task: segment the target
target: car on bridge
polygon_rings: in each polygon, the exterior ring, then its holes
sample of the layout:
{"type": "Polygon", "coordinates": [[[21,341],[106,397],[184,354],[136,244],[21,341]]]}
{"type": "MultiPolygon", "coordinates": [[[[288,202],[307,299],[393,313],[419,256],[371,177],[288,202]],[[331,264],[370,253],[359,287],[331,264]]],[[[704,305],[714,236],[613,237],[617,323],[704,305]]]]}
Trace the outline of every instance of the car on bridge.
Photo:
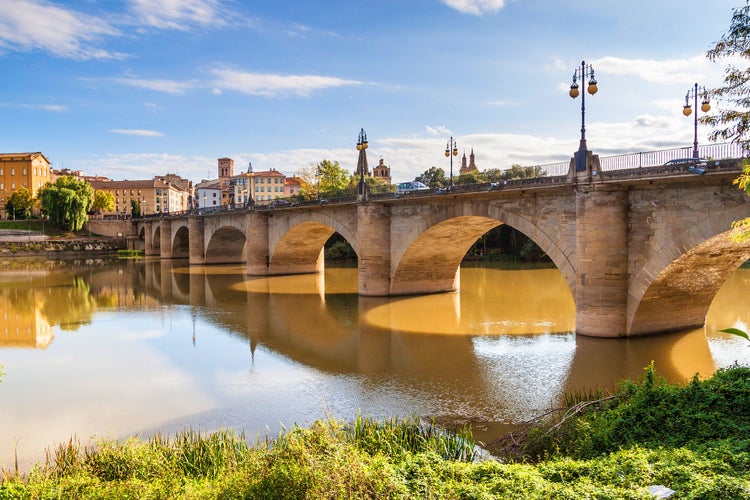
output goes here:
{"type": "Polygon", "coordinates": [[[288,200],[281,198],[276,198],[270,203],[270,207],[275,208],[289,207],[292,206],[291,202],[288,200]]]}
{"type": "Polygon", "coordinates": [[[429,190],[430,188],[421,182],[417,181],[412,181],[410,182],[403,182],[398,185],[397,188],[396,194],[408,194],[419,191],[429,190]]]}
{"type": "Polygon", "coordinates": [[[677,159],[669,160],[662,166],[669,167],[685,167],[689,172],[697,175],[701,175],[705,174],[708,161],[702,158],[679,158],[677,159]]]}

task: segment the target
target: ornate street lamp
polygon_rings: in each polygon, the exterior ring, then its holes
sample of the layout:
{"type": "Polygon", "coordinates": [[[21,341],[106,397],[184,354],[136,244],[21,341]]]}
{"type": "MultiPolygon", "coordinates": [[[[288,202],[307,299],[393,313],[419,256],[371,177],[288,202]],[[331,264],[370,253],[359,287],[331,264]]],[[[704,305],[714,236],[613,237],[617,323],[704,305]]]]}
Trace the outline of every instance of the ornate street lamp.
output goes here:
{"type": "Polygon", "coordinates": [[[316,166],[316,175],[315,173],[317,188],[316,199],[319,203],[320,199],[320,179],[321,175],[320,164],[319,164],[317,165],[316,166]]]}
{"type": "Polygon", "coordinates": [[[458,155],[457,143],[454,140],[452,136],[451,136],[446,146],[444,154],[445,156],[450,158],[450,173],[449,182],[450,188],[454,188],[453,173],[453,157],[458,155]]]}
{"type": "MultiPolygon", "coordinates": [[[[691,106],[689,101],[691,96],[693,97],[696,110],[694,117],[694,139],[693,158],[699,158],[697,135],[698,121],[697,105],[699,92],[699,87],[696,82],[693,89],[689,89],[685,97],[685,104],[683,107],[683,114],[688,117],[692,112],[691,106]]],[[[707,91],[704,86],[701,93],[702,97],[701,111],[705,113],[711,109],[707,91]]]]}
{"type": "Polygon", "coordinates": [[[578,153],[576,153],[576,171],[586,171],[586,155],[587,147],[585,135],[585,92],[579,92],[578,78],[583,83],[588,77],[589,80],[587,88],[587,92],[593,96],[598,90],[597,82],[594,75],[593,67],[582,61],[580,68],[574,69],[573,81],[570,87],[569,96],[574,99],[581,95],[581,136],[578,153]]]}
{"type": "Polygon", "coordinates": [[[362,201],[366,198],[366,185],[364,177],[367,167],[366,150],[368,147],[368,143],[365,131],[362,127],[359,134],[356,148],[359,152],[358,164],[357,167],[360,174],[360,178],[358,186],[358,195],[362,201]]]}

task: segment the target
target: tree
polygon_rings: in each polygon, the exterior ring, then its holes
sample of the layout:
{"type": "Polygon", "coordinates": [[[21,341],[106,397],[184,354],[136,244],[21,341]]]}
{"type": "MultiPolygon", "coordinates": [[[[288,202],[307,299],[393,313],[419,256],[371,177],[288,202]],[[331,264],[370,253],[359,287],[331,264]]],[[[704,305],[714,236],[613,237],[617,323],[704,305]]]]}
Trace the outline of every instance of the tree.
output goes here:
{"type": "Polygon", "coordinates": [[[40,189],[37,195],[43,211],[49,216],[50,222],[64,229],[79,231],[88,220],[88,213],[91,207],[93,199],[93,189],[88,182],[69,176],[58,177],[55,183],[48,183],[40,189]]]}
{"type": "Polygon", "coordinates": [[[95,192],[91,208],[94,213],[107,212],[112,211],[115,206],[115,202],[114,195],[108,191],[100,190],[95,192]]]}
{"type": "MultiPolygon", "coordinates": [[[[724,85],[711,91],[713,96],[730,104],[729,108],[720,108],[716,114],[705,116],[701,119],[704,123],[717,128],[710,135],[711,140],[722,139],[740,143],[746,148],[750,147],[750,68],[737,68],[731,64],[725,69],[724,85]]],[[[743,7],[734,9],[729,29],[706,55],[712,61],[728,58],[737,60],[750,59],[750,2],[743,7]]]]}
{"type": "Polygon", "coordinates": [[[300,196],[309,200],[317,198],[319,192],[321,198],[332,198],[338,196],[344,196],[350,194],[352,182],[348,172],[341,167],[338,162],[331,162],[326,159],[315,165],[309,165],[300,169],[295,175],[300,178],[301,182],[300,191],[300,196]]]}
{"type": "Polygon", "coordinates": [[[522,167],[514,163],[510,168],[505,170],[502,175],[503,179],[508,180],[523,179],[541,177],[546,176],[546,172],[539,166],[522,167]]]}
{"type": "Polygon", "coordinates": [[[139,200],[135,199],[131,199],[130,203],[131,205],[131,216],[134,217],[140,217],[141,213],[141,205],[139,200]]]}
{"type": "Polygon", "coordinates": [[[315,199],[318,195],[318,179],[317,174],[318,170],[318,166],[314,164],[310,164],[300,168],[300,170],[295,173],[295,176],[300,179],[300,197],[303,199],[315,199]]]}
{"type": "Polygon", "coordinates": [[[483,173],[478,171],[474,171],[459,175],[455,183],[457,185],[461,185],[476,184],[486,182],[486,179],[483,173]]]}
{"type": "Polygon", "coordinates": [[[325,159],[317,165],[317,172],[319,172],[320,194],[321,197],[333,197],[342,196],[350,194],[350,190],[351,178],[347,171],[342,168],[337,161],[333,163],[325,159]]]}
{"type": "Polygon", "coordinates": [[[496,168],[491,168],[483,171],[484,177],[485,175],[486,182],[496,182],[500,181],[504,179],[503,174],[503,170],[496,168]]]}
{"type": "Polygon", "coordinates": [[[444,187],[449,183],[446,179],[445,171],[441,168],[433,166],[414,179],[416,181],[421,182],[429,187],[434,189],[444,187]]]}
{"type": "Polygon", "coordinates": [[[12,214],[14,219],[25,219],[30,217],[34,201],[34,198],[30,190],[24,187],[21,187],[12,193],[7,202],[5,208],[8,213],[12,214]]]}
{"type": "Polygon", "coordinates": [[[387,183],[385,179],[378,177],[364,177],[368,187],[368,192],[372,194],[392,192],[396,190],[396,186],[387,183]]]}
{"type": "MultiPolygon", "coordinates": [[[[731,64],[725,69],[724,85],[711,91],[713,96],[728,103],[728,107],[718,109],[718,113],[703,117],[702,122],[718,128],[711,132],[710,139],[715,140],[721,139],[739,143],[746,149],[750,146],[750,67],[738,68],[731,64]]],[[[729,29],[706,55],[708,59],[715,62],[723,58],[746,59],[750,59],[750,1],[743,7],[734,9],[729,29]]],[[[750,217],[732,223],[736,230],[734,238],[739,241],[750,241],[750,217]]],[[[743,159],[743,171],[734,183],[747,194],[750,195],[750,163],[743,159]]],[[[730,328],[721,331],[750,339],[747,333],[738,329],[730,328]]]]}

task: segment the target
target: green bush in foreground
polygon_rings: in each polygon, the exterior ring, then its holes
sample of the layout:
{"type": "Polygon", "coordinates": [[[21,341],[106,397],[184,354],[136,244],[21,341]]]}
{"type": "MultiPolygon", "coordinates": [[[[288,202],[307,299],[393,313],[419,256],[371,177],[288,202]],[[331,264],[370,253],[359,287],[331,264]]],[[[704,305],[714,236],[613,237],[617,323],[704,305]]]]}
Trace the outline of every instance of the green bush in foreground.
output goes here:
{"type": "Polygon", "coordinates": [[[620,448],[641,445],[652,447],[687,447],[699,449],[703,447],[728,446],[740,456],[750,453],[750,368],[738,366],[717,371],[710,379],[702,380],[695,376],[685,387],[670,385],[656,375],[654,368],[650,365],[639,383],[625,381],[616,397],[604,398],[601,404],[591,405],[567,422],[550,422],[532,429],[524,448],[524,456],[538,459],[553,453],[559,453],[579,458],[588,458],[616,451],[620,448]]]}
{"type": "Polygon", "coordinates": [[[614,397],[599,404],[586,405],[581,412],[530,431],[524,448],[533,453],[514,463],[474,462],[474,446],[467,429],[451,435],[416,419],[376,421],[359,417],[354,422],[320,421],[307,428],[296,427],[273,440],[261,441],[251,448],[243,437],[227,430],[205,435],[186,430],[170,440],[157,435],[149,440],[103,441],[84,447],[73,440],[49,453],[46,465],[36,467],[26,478],[5,474],[0,485],[0,499],[73,498],[214,498],[300,498],[571,499],[585,498],[618,499],[652,498],[646,488],[659,483],[676,491],[675,499],[750,499],[750,449],[747,442],[750,370],[738,367],[721,371],[707,381],[694,380],[685,387],[670,386],[658,380],[650,367],[640,384],[626,383],[614,397]]]}

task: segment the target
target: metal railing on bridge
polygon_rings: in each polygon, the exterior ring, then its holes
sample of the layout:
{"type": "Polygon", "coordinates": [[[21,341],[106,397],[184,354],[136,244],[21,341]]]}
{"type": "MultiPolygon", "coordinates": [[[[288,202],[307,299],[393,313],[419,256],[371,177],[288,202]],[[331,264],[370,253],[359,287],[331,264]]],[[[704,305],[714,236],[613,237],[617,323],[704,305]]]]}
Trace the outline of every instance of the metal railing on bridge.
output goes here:
{"type": "MultiPolygon", "coordinates": [[[[602,171],[622,170],[634,168],[659,166],[671,160],[686,158],[691,158],[693,154],[693,146],[684,147],[600,157],[600,163],[602,171]]],[[[743,158],[750,156],[750,152],[737,143],[704,144],[698,147],[700,158],[715,160],[743,158]]],[[[536,165],[549,175],[565,175],[569,170],[570,160],[548,164],[536,165]]]]}

